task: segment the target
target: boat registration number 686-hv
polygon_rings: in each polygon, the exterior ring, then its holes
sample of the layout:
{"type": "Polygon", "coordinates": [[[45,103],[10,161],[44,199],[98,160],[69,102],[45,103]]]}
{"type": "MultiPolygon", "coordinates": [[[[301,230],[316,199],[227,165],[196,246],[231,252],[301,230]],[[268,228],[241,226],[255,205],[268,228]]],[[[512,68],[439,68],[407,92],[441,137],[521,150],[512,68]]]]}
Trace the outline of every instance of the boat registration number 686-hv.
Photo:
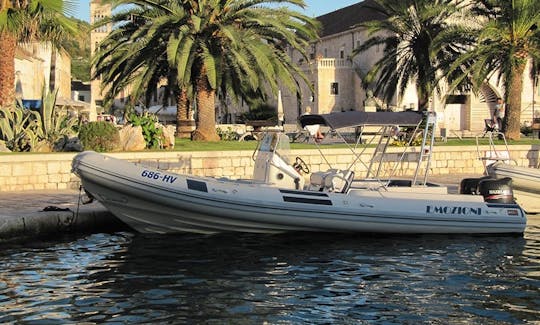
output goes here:
{"type": "Polygon", "coordinates": [[[171,175],[165,174],[158,172],[146,170],[142,170],[141,176],[147,178],[156,180],[160,180],[167,183],[174,183],[178,177],[173,176],[171,175]]]}

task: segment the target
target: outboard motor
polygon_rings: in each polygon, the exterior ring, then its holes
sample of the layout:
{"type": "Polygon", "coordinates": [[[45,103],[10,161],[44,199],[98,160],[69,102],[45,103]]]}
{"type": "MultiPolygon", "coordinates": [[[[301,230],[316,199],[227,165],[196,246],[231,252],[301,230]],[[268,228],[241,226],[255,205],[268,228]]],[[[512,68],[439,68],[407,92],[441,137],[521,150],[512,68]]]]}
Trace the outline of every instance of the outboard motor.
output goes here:
{"type": "Polygon", "coordinates": [[[485,177],[477,178],[468,178],[462,179],[461,183],[460,181],[459,192],[461,194],[472,194],[474,195],[479,194],[478,189],[478,185],[480,181],[487,179],[493,179],[489,176],[483,176],[485,177]]]}
{"type": "Polygon", "coordinates": [[[478,194],[483,196],[485,201],[491,203],[515,203],[512,186],[512,180],[509,176],[505,178],[497,179],[492,179],[488,178],[480,180],[478,184],[478,194]]]}

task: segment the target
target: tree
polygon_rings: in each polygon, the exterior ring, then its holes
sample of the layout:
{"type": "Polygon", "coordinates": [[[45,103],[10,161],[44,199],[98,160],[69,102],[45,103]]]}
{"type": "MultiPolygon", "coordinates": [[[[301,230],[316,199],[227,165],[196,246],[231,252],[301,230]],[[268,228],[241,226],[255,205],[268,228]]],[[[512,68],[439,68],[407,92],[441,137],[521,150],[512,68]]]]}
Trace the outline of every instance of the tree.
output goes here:
{"type": "Polygon", "coordinates": [[[121,87],[134,84],[131,89],[135,90],[146,87],[159,75],[163,78],[176,75],[177,98],[183,94],[193,94],[190,99],[196,103],[198,119],[194,138],[204,140],[218,140],[215,124],[215,98],[218,91],[233,97],[241,97],[245,94],[246,84],[253,90],[268,87],[275,92],[282,85],[295,90],[298,84],[297,76],[304,77],[298,67],[292,63],[284,48],[289,46],[304,55],[309,41],[316,38],[317,24],[315,20],[285,7],[271,6],[276,3],[285,3],[303,7],[304,0],[165,0],[156,2],[144,0],[116,0],[113,6],[131,5],[126,11],[114,16],[111,21],[124,23],[103,42],[95,59],[96,75],[101,72],[113,95],[121,87]],[[158,65],[164,68],[159,74],[156,70],[158,65]],[[107,71],[106,66],[112,68],[107,71]]]}
{"type": "Polygon", "coordinates": [[[383,98],[387,102],[392,100],[396,94],[402,98],[409,83],[414,83],[418,97],[418,110],[424,110],[428,108],[429,100],[434,91],[441,92],[440,85],[443,68],[464,49],[464,45],[468,44],[466,34],[460,34],[461,27],[457,24],[461,7],[461,2],[452,0],[376,0],[376,6],[369,7],[380,14],[383,19],[370,21],[360,25],[367,29],[370,38],[363,44],[354,50],[353,55],[357,55],[374,47],[382,46],[384,53],[363,78],[364,88],[373,87],[375,95],[383,98]]]}
{"type": "MultiPolygon", "coordinates": [[[[536,0],[477,0],[473,9],[481,18],[478,22],[475,31],[476,42],[474,46],[456,62],[453,66],[468,64],[468,68],[462,78],[468,77],[477,90],[483,82],[494,76],[503,84],[506,110],[503,128],[505,135],[508,139],[520,139],[521,100],[523,89],[523,80],[526,75],[525,70],[528,60],[539,62],[540,56],[540,1],[536,0]]],[[[537,64],[530,64],[534,68],[537,64]]]]}
{"type": "Polygon", "coordinates": [[[90,81],[90,35],[91,29],[89,23],[81,20],[76,20],[76,30],[79,32],[73,37],[69,37],[62,41],[62,46],[69,54],[71,58],[71,71],[73,80],[90,81]]]}
{"type": "Polygon", "coordinates": [[[104,106],[110,106],[115,98],[126,88],[130,90],[131,101],[128,105],[135,105],[136,101],[143,102],[145,106],[149,106],[157,88],[161,85],[165,85],[163,102],[165,103],[171,95],[176,99],[177,107],[177,129],[176,136],[180,136],[182,128],[190,116],[188,90],[178,85],[178,75],[174,67],[171,67],[167,59],[167,45],[169,34],[156,32],[154,27],[159,17],[164,15],[164,11],[160,8],[151,10],[146,6],[131,6],[128,12],[123,11],[99,22],[99,25],[111,22],[119,27],[114,29],[100,45],[93,59],[94,71],[93,79],[100,75],[104,97],[104,106]]]}
{"type": "Polygon", "coordinates": [[[73,5],[69,0],[13,0],[13,1],[0,1],[0,105],[9,104],[13,102],[14,96],[15,72],[15,50],[19,42],[26,42],[36,40],[40,40],[53,41],[54,44],[59,31],[72,30],[71,20],[63,15],[70,11],[73,5]]]}

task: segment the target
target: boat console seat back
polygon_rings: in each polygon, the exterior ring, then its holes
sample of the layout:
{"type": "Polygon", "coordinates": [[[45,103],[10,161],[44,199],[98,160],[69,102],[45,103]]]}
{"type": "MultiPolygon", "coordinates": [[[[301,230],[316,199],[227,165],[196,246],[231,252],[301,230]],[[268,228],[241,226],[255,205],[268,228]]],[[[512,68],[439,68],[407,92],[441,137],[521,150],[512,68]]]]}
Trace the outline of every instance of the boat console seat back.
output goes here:
{"type": "Polygon", "coordinates": [[[260,181],[271,184],[279,187],[295,189],[302,189],[304,185],[304,179],[295,168],[283,160],[277,153],[271,152],[260,152],[256,159],[254,169],[254,179],[260,181]]]}
{"type": "Polygon", "coordinates": [[[313,190],[323,191],[325,184],[325,177],[330,173],[327,171],[316,171],[318,172],[313,172],[310,176],[310,189],[313,190]]]}
{"type": "Polygon", "coordinates": [[[310,190],[321,191],[333,192],[346,193],[350,187],[354,178],[354,172],[347,170],[331,169],[327,171],[321,171],[312,173],[310,177],[310,190]]]}
{"type": "Polygon", "coordinates": [[[354,172],[347,170],[339,171],[329,173],[325,178],[325,187],[329,192],[346,193],[349,189],[351,185],[354,178],[354,172]]]}

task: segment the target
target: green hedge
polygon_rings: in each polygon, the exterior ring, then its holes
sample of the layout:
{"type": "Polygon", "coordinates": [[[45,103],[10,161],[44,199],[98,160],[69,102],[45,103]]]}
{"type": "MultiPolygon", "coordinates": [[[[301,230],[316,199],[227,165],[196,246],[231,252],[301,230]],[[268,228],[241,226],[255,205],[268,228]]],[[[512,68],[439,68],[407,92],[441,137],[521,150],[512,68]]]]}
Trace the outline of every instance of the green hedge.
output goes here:
{"type": "Polygon", "coordinates": [[[99,152],[114,151],[118,149],[120,145],[120,138],[118,130],[111,122],[99,121],[97,122],[91,122],[82,125],[79,131],[79,138],[83,146],[84,150],[93,150],[99,152]]]}

